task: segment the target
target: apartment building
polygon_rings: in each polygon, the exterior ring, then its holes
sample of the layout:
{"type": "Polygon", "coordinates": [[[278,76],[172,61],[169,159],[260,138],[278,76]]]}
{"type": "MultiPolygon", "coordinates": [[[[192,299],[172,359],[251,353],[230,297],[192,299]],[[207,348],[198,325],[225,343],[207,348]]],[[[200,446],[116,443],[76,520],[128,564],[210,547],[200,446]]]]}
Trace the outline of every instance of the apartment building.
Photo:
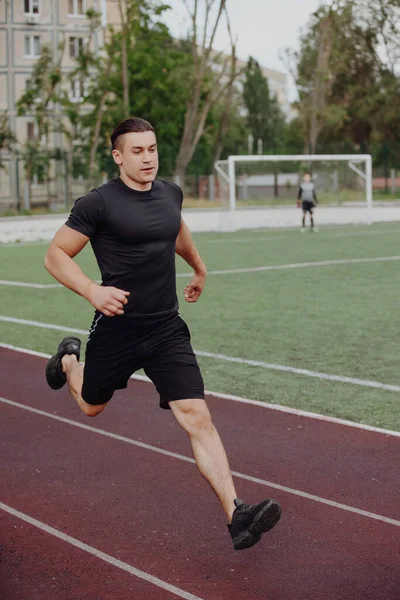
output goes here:
{"type": "MultiPolygon", "coordinates": [[[[19,143],[23,143],[35,134],[35,121],[29,116],[17,116],[16,107],[17,101],[30,85],[33,68],[44,44],[50,45],[56,58],[60,56],[60,43],[64,43],[61,66],[65,73],[71,72],[75,66],[75,60],[89,31],[89,22],[86,16],[87,9],[93,9],[101,13],[102,25],[117,24],[119,20],[118,0],[0,0],[0,112],[7,111],[11,128],[15,134],[19,143]]],[[[21,197],[20,182],[23,175],[17,160],[7,162],[7,170],[0,170],[0,203],[7,204],[8,200],[16,198],[18,193],[21,197]]],[[[81,81],[71,81],[68,92],[71,100],[79,100],[82,94],[81,81]]],[[[99,50],[103,44],[103,32],[100,28],[93,37],[93,50],[99,50]]],[[[61,146],[54,133],[54,146],[61,146]]]]}

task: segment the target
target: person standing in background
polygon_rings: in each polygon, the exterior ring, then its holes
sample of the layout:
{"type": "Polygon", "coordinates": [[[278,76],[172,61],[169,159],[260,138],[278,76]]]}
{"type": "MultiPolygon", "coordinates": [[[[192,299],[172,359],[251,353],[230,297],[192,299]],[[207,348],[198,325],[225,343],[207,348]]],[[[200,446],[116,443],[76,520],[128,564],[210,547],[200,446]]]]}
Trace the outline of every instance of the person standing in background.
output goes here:
{"type": "Polygon", "coordinates": [[[305,224],[307,211],[310,215],[310,231],[319,231],[314,228],[314,209],[317,204],[317,199],[316,195],[315,186],[312,180],[311,174],[309,172],[305,172],[303,178],[303,182],[300,184],[297,202],[299,208],[301,201],[302,211],[303,209],[302,226],[301,231],[303,234],[306,230],[305,224]]]}

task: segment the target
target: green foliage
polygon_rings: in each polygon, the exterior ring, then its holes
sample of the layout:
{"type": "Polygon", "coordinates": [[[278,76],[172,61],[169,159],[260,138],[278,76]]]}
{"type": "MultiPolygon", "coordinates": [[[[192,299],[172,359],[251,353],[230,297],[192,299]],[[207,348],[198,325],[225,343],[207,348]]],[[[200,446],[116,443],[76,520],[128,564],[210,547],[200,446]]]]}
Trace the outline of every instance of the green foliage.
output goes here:
{"type": "Polygon", "coordinates": [[[107,82],[110,92],[102,127],[102,142],[99,151],[99,163],[109,174],[116,173],[115,165],[110,155],[109,137],[116,124],[129,116],[137,116],[149,120],[156,129],[159,148],[161,173],[172,174],[183,127],[185,103],[189,88],[189,76],[192,66],[192,59],[186,43],[174,40],[164,24],[153,19],[166,9],[161,5],[154,8],[153,18],[145,12],[143,6],[140,7],[138,17],[130,25],[128,40],[129,90],[130,105],[129,114],[125,115],[122,101],[123,93],[121,74],[121,33],[114,33],[112,40],[112,48],[114,64],[113,71],[107,82]]]}
{"type": "Polygon", "coordinates": [[[16,141],[16,139],[10,127],[7,113],[2,113],[4,114],[0,114],[0,169],[4,167],[2,156],[3,151],[12,151],[16,141]]]}
{"type": "Polygon", "coordinates": [[[37,175],[40,181],[44,180],[47,176],[49,166],[52,156],[42,151],[42,139],[50,134],[56,127],[53,111],[54,106],[58,100],[58,88],[62,80],[62,73],[60,64],[54,62],[51,47],[45,44],[41,50],[41,55],[34,66],[30,86],[17,102],[17,115],[29,115],[34,118],[36,125],[36,132],[32,139],[28,140],[22,150],[28,183],[32,181],[33,176],[37,175]]]}
{"type": "Polygon", "coordinates": [[[44,121],[45,112],[48,107],[49,103],[55,99],[55,91],[57,86],[61,81],[62,76],[60,66],[53,62],[52,50],[49,45],[44,45],[41,50],[41,55],[38,59],[33,69],[30,86],[20,98],[17,103],[17,111],[18,115],[32,114],[37,117],[39,126],[44,121]]]}
{"type": "Polygon", "coordinates": [[[285,153],[290,154],[299,154],[303,153],[304,147],[304,130],[303,125],[300,119],[297,117],[290,121],[287,125],[286,129],[285,144],[285,153]]]}
{"type": "Polygon", "coordinates": [[[238,106],[233,111],[230,120],[228,129],[224,137],[223,142],[222,159],[226,159],[229,155],[236,154],[247,154],[247,136],[248,132],[245,120],[241,115],[238,106]]]}
{"type": "Polygon", "coordinates": [[[243,97],[247,110],[247,120],[248,132],[253,134],[254,140],[262,139],[263,143],[263,148],[265,153],[277,153],[282,149],[285,133],[285,122],[284,117],[276,99],[270,93],[268,81],[264,76],[257,61],[250,57],[246,70],[243,93],[243,97]]]}
{"type": "Polygon", "coordinates": [[[347,144],[355,151],[369,152],[375,144],[390,141],[396,144],[400,143],[400,119],[398,115],[397,106],[400,89],[400,79],[393,67],[393,56],[398,56],[400,49],[398,34],[393,34],[400,15],[400,4],[398,0],[342,0],[322,7],[313,14],[301,39],[301,48],[298,54],[292,54],[296,64],[297,82],[299,97],[299,119],[307,142],[310,130],[310,110],[318,85],[323,85],[326,92],[325,104],[318,107],[317,117],[322,125],[319,141],[319,152],[329,142],[331,149],[347,144]],[[331,30],[331,51],[326,69],[315,77],[319,46],[323,24],[329,19],[331,30]]]}

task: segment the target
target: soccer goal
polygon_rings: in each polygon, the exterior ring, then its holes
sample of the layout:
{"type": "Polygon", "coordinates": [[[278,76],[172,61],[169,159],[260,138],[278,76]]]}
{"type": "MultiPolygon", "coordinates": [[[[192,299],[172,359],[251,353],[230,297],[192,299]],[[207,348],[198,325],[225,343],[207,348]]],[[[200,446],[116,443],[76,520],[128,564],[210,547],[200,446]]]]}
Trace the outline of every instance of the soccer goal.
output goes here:
{"type": "Polygon", "coordinates": [[[357,220],[372,224],[372,155],[237,155],[216,163],[215,168],[217,175],[217,191],[220,204],[233,211],[244,208],[273,206],[286,207],[295,207],[299,186],[305,172],[311,173],[316,190],[319,206],[335,207],[339,206],[353,208],[358,214],[357,220]]]}

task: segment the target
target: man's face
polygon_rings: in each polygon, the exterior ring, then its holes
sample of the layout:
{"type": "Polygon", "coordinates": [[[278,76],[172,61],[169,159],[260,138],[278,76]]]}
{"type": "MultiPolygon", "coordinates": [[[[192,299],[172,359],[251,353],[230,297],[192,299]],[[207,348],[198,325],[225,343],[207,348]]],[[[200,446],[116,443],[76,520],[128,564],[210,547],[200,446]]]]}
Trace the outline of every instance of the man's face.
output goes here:
{"type": "Polygon", "coordinates": [[[310,174],[306,173],[304,176],[304,181],[305,183],[309,183],[311,181],[311,177],[310,174]]]}
{"type": "Polygon", "coordinates": [[[112,153],[114,160],[120,167],[121,173],[124,172],[127,177],[140,186],[138,188],[149,189],[149,185],[156,177],[158,169],[158,157],[156,137],[153,131],[148,131],[139,133],[135,132],[126,133],[118,138],[118,148],[113,150],[112,153]]]}

